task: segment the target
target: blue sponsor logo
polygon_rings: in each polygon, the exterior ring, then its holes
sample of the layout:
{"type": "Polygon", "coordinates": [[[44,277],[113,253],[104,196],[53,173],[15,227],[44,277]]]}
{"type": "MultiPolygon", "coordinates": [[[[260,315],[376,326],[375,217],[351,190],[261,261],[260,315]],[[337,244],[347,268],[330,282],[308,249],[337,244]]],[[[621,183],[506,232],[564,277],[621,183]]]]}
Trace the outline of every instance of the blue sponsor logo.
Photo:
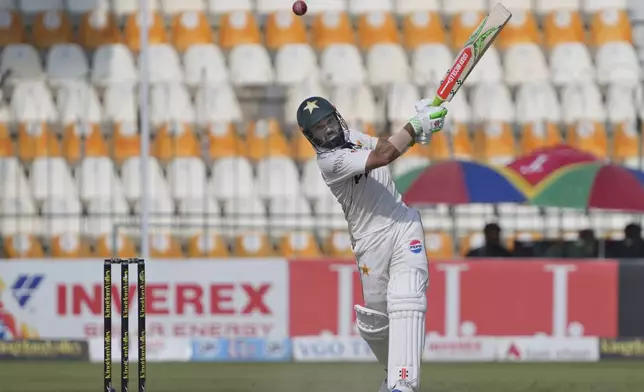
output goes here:
{"type": "Polygon", "coordinates": [[[423,248],[422,242],[418,240],[412,240],[409,245],[409,249],[412,253],[417,254],[421,253],[423,248]]]}
{"type": "Polygon", "coordinates": [[[214,339],[194,340],[192,343],[192,361],[216,362],[221,361],[232,362],[236,361],[243,362],[288,361],[291,357],[291,344],[290,339],[284,339],[280,340],[276,339],[250,338],[236,338],[232,339],[214,339]]]}
{"type": "Polygon", "coordinates": [[[24,308],[29,301],[33,294],[37,289],[43,281],[44,276],[40,274],[31,275],[23,274],[18,276],[16,280],[10,288],[11,292],[13,296],[16,300],[21,308],[24,308]]]}

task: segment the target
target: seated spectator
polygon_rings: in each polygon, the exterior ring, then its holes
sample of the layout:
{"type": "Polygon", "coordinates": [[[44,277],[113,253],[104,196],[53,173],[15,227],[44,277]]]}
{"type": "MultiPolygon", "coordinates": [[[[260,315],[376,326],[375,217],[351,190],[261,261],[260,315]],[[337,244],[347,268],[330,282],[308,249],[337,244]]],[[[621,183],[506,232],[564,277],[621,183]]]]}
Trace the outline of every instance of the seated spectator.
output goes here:
{"type": "Polygon", "coordinates": [[[638,224],[632,223],[625,227],[624,232],[625,237],[618,249],[616,257],[623,258],[644,258],[644,241],[641,236],[642,227],[638,224]]]}
{"type": "Polygon", "coordinates": [[[598,258],[598,243],[595,237],[594,231],[591,229],[584,229],[579,232],[577,241],[571,242],[566,242],[562,241],[554,244],[546,251],[545,257],[560,258],[598,258]]]}
{"type": "Polygon", "coordinates": [[[495,223],[490,223],[485,226],[484,231],[485,244],[481,247],[470,250],[467,254],[467,257],[475,258],[476,257],[493,258],[512,257],[511,252],[504,247],[501,242],[502,237],[501,234],[501,228],[495,223]]]}

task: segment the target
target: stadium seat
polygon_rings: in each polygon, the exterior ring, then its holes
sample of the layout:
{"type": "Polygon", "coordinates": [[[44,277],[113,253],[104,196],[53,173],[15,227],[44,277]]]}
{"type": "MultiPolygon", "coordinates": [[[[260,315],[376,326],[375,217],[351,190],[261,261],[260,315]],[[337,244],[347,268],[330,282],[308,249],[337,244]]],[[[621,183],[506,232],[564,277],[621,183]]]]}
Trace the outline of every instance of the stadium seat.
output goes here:
{"type": "Polygon", "coordinates": [[[54,44],[48,52],[46,58],[46,72],[51,85],[58,86],[68,81],[84,80],[88,76],[89,70],[89,66],[88,61],[81,47],[76,44],[54,44]]]}
{"type": "Polygon", "coordinates": [[[182,0],[178,1],[174,0],[159,0],[160,7],[166,15],[174,15],[187,12],[205,12],[205,2],[202,0],[182,0]]]}
{"type": "Polygon", "coordinates": [[[331,233],[328,237],[326,241],[325,248],[325,252],[328,256],[345,258],[354,257],[350,235],[347,231],[336,230],[331,233]]]}
{"type": "MultiPolygon", "coordinates": [[[[102,195],[97,198],[88,200],[87,234],[93,238],[99,239],[98,243],[100,244],[100,238],[104,236],[111,239],[114,233],[115,225],[126,222],[129,215],[129,207],[123,195],[113,191],[112,195],[102,195]]],[[[106,256],[111,258],[111,255],[106,256]]]]}
{"type": "Polygon", "coordinates": [[[105,10],[109,9],[110,5],[110,0],[66,0],[66,9],[72,16],[81,15],[87,12],[90,12],[94,10],[105,10]]]}
{"type": "Polygon", "coordinates": [[[293,129],[293,134],[289,142],[289,146],[292,156],[295,161],[299,163],[306,162],[311,159],[316,157],[316,153],[308,140],[303,134],[299,128],[293,129]]]}
{"type": "Polygon", "coordinates": [[[217,16],[228,13],[236,11],[244,11],[251,12],[253,9],[253,4],[252,0],[207,0],[208,8],[210,14],[217,16]]]}
{"type": "MultiPolygon", "coordinates": [[[[267,48],[271,50],[277,50],[286,45],[297,44],[308,44],[306,27],[302,19],[294,15],[289,9],[272,13],[269,15],[265,25],[266,43],[267,48]]],[[[290,4],[290,0],[286,1],[290,4]]]]}
{"type": "Polygon", "coordinates": [[[635,97],[627,87],[618,84],[609,86],[606,96],[606,103],[608,119],[612,127],[613,140],[613,145],[612,158],[619,162],[625,162],[638,156],[640,147],[642,142],[637,140],[639,140],[637,126],[637,105],[635,97]]]}
{"type": "MultiPolygon", "coordinates": [[[[483,19],[484,15],[484,11],[467,10],[460,13],[453,18],[451,29],[451,39],[450,43],[452,47],[457,50],[461,48],[465,42],[467,42],[473,32],[483,19]]],[[[450,13],[449,8],[444,11],[450,13]]],[[[448,4],[454,3],[454,1],[450,1],[448,4]]]]}
{"type": "Polygon", "coordinates": [[[562,10],[553,11],[548,13],[544,20],[544,44],[547,49],[551,49],[560,44],[569,43],[586,43],[583,22],[579,13],[574,11],[562,9],[562,10]]]}
{"type": "MultiPolygon", "coordinates": [[[[172,189],[176,185],[181,185],[181,181],[171,181],[171,192],[178,201],[178,223],[182,225],[182,234],[191,238],[200,233],[207,234],[216,233],[220,233],[223,223],[221,215],[221,206],[213,198],[209,197],[200,189],[201,185],[192,185],[189,194],[185,195],[188,192],[172,189]]],[[[196,182],[201,181],[198,178],[196,182]]],[[[206,181],[204,176],[204,182],[206,181]]]]}
{"type": "Polygon", "coordinates": [[[7,71],[11,71],[11,76],[7,81],[16,82],[27,80],[31,81],[38,80],[42,80],[44,76],[38,53],[34,47],[28,44],[13,44],[5,47],[0,55],[0,74],[4,75],[7,71]]]}
{"type": "Polygon", "coordinates": [[[42,157],[57,157],[61,156],[61,147],[55,133],[45,123],[35,122],[28,122],[19,124],[17,144],[19,159],[26,163],[42,157]]]}
{"type": "Polygon", "coordinates": [[[393,0],[348,0],[349,10],[350,13],[356,15],[361,15],[366,13],[375,12],[389,12],[393,11],[393,0]]]}
{"type": "Polygon", "coordinates": [[[177,240],[167,233],[160,232],[151,234],[149,239],[150,249],[150,258],[166,259],[179,258],[183,257],[181,246],[177,240]]]}
{"type": "Polygon", "coordinates": [[[286,103],[284,106],[284,121],[289,125],[296,125],[296,116],[293,114],[298,112],[297,111],[302,101],[312,96],[328,96],[328,90],[325,84],[323,84],[321,78],[306,78],[300,83],[290,86],[287,90],[287,98],[286,103]]]}
{"type": "MultiPolygon", "coordinates": [[[[167,44],[151,44],[148,51],[149,61],[148,67],[149,81],[152,84],[168,84],[183,82],[183,72],[178,54],[172,46],[167,44]]],[[[142,68],[141,54],[139,54],[139,73],[143,72],[142,68]]]]}
{"type": "Polygon", "coordinates": [[[228,258],[230,255],[226,244],[223,238],[219,234],[205,230],[204,233],[193,236],[188,240],[187,249],[187,256],[190,258],[228,258]]]}
{"type": "Polygon", "coordinates": [[[247,258],[254,257],[275,257],[275,252],[268,236],[262,232],[251,232],[253,231],[241,234],[235,237],[233,248],[234,252],[234,256],[247,258]]]}
{"type": "MultiPolygon", "coordinates": [[[[525,11],[531,11],[533,8],[533,0],[504,0],[503,5],[515,15],[516,12],[525,11]]],[[[489,7],[491,9],[497,3],[493,2],[490,2],[489,7]]]]}
{"type": "MultiPolygon", "coordinates": [[[[149,120],[154,127],[158,127],[170,124],[172,128],[172,124],[177,123],[192,124],[195,119],[195,115],[190,96],[185,85],[175,82],[157,84],[152,87],[150,95],[150,116],[149,120]]],[[[181,128],[176,129],[168,129],[171,131],[181,131],[181,128]]]]}
{"type": "Polygon", "coordinates": [[[536,0],[536,4],[535,4],[537,12],[542,15],[554,11],[562,10],[567,11],[580,11],[581,7],[582,0],[536,0]]]}
{"type": "Polygon", "coordinates": [[[0,200],[31,200],[31,193],[25,173],[24,168],[20,161],[14,156],[9,157],[4,157],[0,158],[0,200]]]}
{"type": "Polygon", "coordinates": [[[540,121],[535,121],[524,124],[521,133],[520,148],[521,154],[528,154],[538,149],[545,147],[555,146],[562,143],[563,139],[560,130],[556,124],[542,120],[540,121]]]}
{"type": "Polygon", "coordinates": [[[275,12],[286,11],[291,11],[293,3],[291,0],[256,0],[256,12],[261,15],[265,15],[270,14],[275,12]]]}
{"type": "Polygon", "coordinates": [[[539,82],[548,81],[550,77],[547,63],[544,55],[540,47],[535,44],[517,44],[507,49],[504,57],[505,79],[509,85],[514,86],[522,83],[539,82]]]}
{"type": "Polygon", "coordinates": [[[597,79],[599,83],[604,85],[618,83],[628,85],[635,85],[641,80],[643,72],[638,59],[637,54],[630,43],[622,42],[606,43],[599,47],[596,52],[595,59],[597,70],[597,79]]]}
{"type": "Polygon", "coordinates": [[[196,11],[187,11],[174,15],[172,20],[171,35],[171,41],[176,50],[183,53],[191,46],[201,44],[209,44],[213,43],[213,33],[211,30],[210,24],[205,13],[196,11]]]}
{"type": "Polygon", "coordinates": [[[511,162],[516,154],[516,144],[512,127],[510,123],[498,121],[490,121],[477,128],[474,133],[473,147],[479,159],[494,165],[503,166],[511,162]]]}
{"type": "Polygon", "coordinates": [[[510,19],[498,38],[498,45],[499,49],[503,50],[518,44],[541,44],[541,39],[537,20],[535,17],[530,11],[524,10],[518,10],[512,9],[513,14],[511,19],[510,19]]]}
{"type": "MultiPolygon", "coordinates": [[[[137,120],[136,108],[137,104],[134,93],[134,86],[127,84],[115,84],[107,87],[104,93],[103,100],[105,118],[108,122],[112,122],[117,124],[125,122],[130,123],[135,123],[137,120]]],[[[117,126],[117,128],[122,128],[117,126]]]]}
{"type": "Polygon", "coordinates": [[[432,141],[429,146],[429,155],[431,160],[466,159],[471,159],[473,155],[472,141],[468,132],[468,128],[466,125],[450,121],[446,125],[443,131],[432,136],[432,141]]]}
{"type": "Polygon", "coordinates": [[[518,123],[522,125],[544,120],[553,123],[558,123],[561,119],[561,109],[559,105],[557,94],[553,86],[548,83],[533,83],[531,84],[523,84],[517,89],[515,97],[516,105],[516,111],[518,123]]]}
{"type": "Polygon", "coordinates": [[[248,147],[248,157],[253,160],[258,161],[265,158],[272,157],[289,157],[290,153],[287,141],[278,123],[275,119],[263,119],[256,122],[251,122],[246,132],[246,143],[248,147]]]}
{"type": "Polygon", "coordinates": [[[480,12],[487,11],[487,2],[484,0],[450,0],[448,1],[443,1],[443,12],[449,16],[451,16],[462,13],[467,12],[480,12]]]}
{"type": "Polygon", "coordinates": [[[314,7],[309,7],[307,13],[313,15],[317,15],[322,13],[335,12],[348,12],[348,7],[347,0],[326,0],[322,2],[316,2],[314,7]]]}
{"type": "Polygon", "coordinates": [[[317,258],[322,256],[322,253],[316,240],[312,233],[308,231],[295,231],[284,234],[280,241],[279,248],[281,256],[288,258],[317,258]]]}
{"type": "Polygon", "coordinates": [[[29,197],[29,193],[24,193],[16,197],[7,197],[0,199],[0,205],[3,218],[0,222],[0,234],[5,238],[9,237],[16,234],[26,234],[39,235],[41,231],[41,220],[33,200],[29,197]]]}
{"type": "Polygon", "coordinates": [[[220,22],[219,32],[219,46],[223,49],[227,50],[239,45],[253,45],[261,43],[260,31],[257,22],[252,13],[243,11],[234,11],[223,16],[220,22]]]}
{"type": "Polygon", "coordinates": [[[8,124],[3,119],[0,123],[0,159],[7,157],[12,157],[16,155],[16,150],[10,133],[8,124]]]}
{"type": "Polygon", "coordinates": [[[8,237],[4,237],[3,246],[6,257],[12,259],[21,259],[44,258],[44,252],[42,246],[34,236],[20,233],[8,237]]]}
{"type": "Polygon", "coordinates": [[[330,86],[337,86],[345,84],[362,84],[366,79],[366,72],[359,51],[355,46],[344,44],[328,45],[323,51],[320,58],[320,65],[324,79],[330,86]]]}
{"type": "MultiPolygon", "coordinates": [[[[151,228],[151,233],[170,234],[173,230],[172,226],[175,222],[175,211],[176,205],[167,192],[155,192],[153,187],[150,197],[148,210],[150,216],[149,220],[151,228]]],[[[142,212],[142,203],[140,199],[134,202],[134,214],[139,216],[142,212]]],[[[132,227],[131,225],[128,227],[132,233],[138,235],[139,233],[138,227],[132,227]]],[[[165,180],[163,180],[163,189],[167,189],[167,184],[165,184],[165,180]]],[[[156,188],[160,190],[162,188],[156,188]]]]}
{"type": "MultiPolygon", "coordinates": [[[[124,43],[134,52],[138,52],[141,50],[140,35],[140,25],[142,24],[141,13],[138,12],[127,15],[124,30],[124,43]]],[[[169,42],[168,35],[165,28],[165,24],[162,14],[155,12],[150,14],[147,21],[149,25],[148,32],[148,44],[151,45],[163,44],[169,42]]]]}
{"type": "Polygon", "coordinates": [[[274,72],[269,54],[265,47],[260,44],[238,44],[231,49],[229,54],[230,74],[230,79],[233,85],[241,87],[248,86],[259,86],[272,84],[274,80],[274,72]]]}
{"type": "Polygon", "coordinates": [[[583,84],[592,82],[595,77],[595,71],[589,50],[585,44],[572,42],[570,43],[563,43],[559,44],[553,48],[550,54],[550,73],[553,83],[558,86],[570,84],[583,84]]]}
{"type": "Polygon", "coordinates": [[[328,232],[335,230],[347,230],[347,225],[343,209],[339,203],[327,188],[324,195],[313,200],[313,205],[315,221],[318,228],[328,232]]]}
{"type": "Polygon", "coordinates": [[[318,50],[323,50],[331,45],[340,45],[344,44],[353,45],[356,43],[355,35],[348,14],[341,12],[326,12],[316,15],[312,27],[311,34],[311,38],[314,45],[318,50]]]}
{"type": "Polygon", "coordinates": [[[33,14],[50,11],[56,11],[63,10],[63,0],[18,0],[17,2],[20,10],[25,14],[33,14]]]}
{"type": "MultiPolygon", "coordinates": [[[[479,83],[495,84],[502,81],[504,77],[504,72],[499,53],[493,45],[486,51],[485,56],[482,57],[467,79],[468,85],[481,84],[479,83]]],[[[451,65],[447,69],[451,69],[451,65]]]]}
{"type": "Polygon", "coordinates": [[[225,157],[214,162],[211,171],[212,174],[209,183],[209,194],[219,200],[228,200],[236,198],[248,198],[255,195],[255,181],[251,164],[246,158],[238,157],[225,157]]]}
{"type": "Polygon", "coordinates": [[[67,233],[77,235],[81,234],[82,224],[82,208],[79,201],[76,197],[54,198],[44,199],[42,206],[42,227],[43,235],[48,238],[52,238],[60,236],[67,233]]]}
{"type": "Polygon", "coordinates": [[[228,71],[223,54],[219,48],[213,44],[196,44],[188,47],[183,56],[183,62],[185,69],[185,82],[191,87],[196,87],[200,85],[215,85],[227,83],[229,79],[228,71]]]}
{"type": "MultiPolygon", "coordinates": [[[[142,158],[137,156],[126,159],[123,163],[121,170],[121,179],[123,184],[125,196],[129,201],[139,200],[142,192],[141,183],[141,164],[142,158]]],[[[168,186],[163,176],[161,167],[155,158],[151,157],[148,160],[148,184],[149,194],[155,199],[170,199],[169,194],[168,186]]]]}
{"type": "Polygon", "coordinates": [[[9,108],[15,120],[21,124],[25,123],[42,122],[54,123],[59,120],[59,116],[53,101],[52,95],[46,84],[42,81],[33,80],[35,81],[22,81],[15,84],[9,108]]]}
{"type": "Polygon", "coordinates": [[[568,127],[566,142],[570,145],[578,149],[589,152],[600,158],[605,158],[609,155],[608,146],[608,138],[605,126],[601,123],[596,123],[589,120],[584,120],[568,127]]]}
{"type": "Polygon", "coordinates": [[[103,199],[111,200],[114,198],[124,195],[123,187],[116,173],[114,164],[110,158],[104,157],[87,157],[81,161],[76,172],[76,183],[79,190],[79,196],[81,201],[86,202],[103,199]]]}
{"type": "Polygon", "coordinates": [[[109,147],[110,155],[118,166],[122,165],[127,159],[140,156],[140,135],[136,125],[134,122],[125,121],[115,124],[109,147]]]}
{"type": "MultiPolygon", "coordinates": [[[[137,0],[112,0],[112,8],[115,13],[119,16],[127,16],[135,13],[140,10],[139,6],[141,1],[137,0]]],[[[148,11],[154,12],[159,10],[159,5],[157,0],[147,0],[148,11]]]]}
{"type": "Polygon", "coordinates": [[[52,199],[69,200],[77,198],[78,192],[74,180],[65,159],[57,157],[40,157],[33,160],[29,179],[32,196],[37,203],[52,199]]]}
{"type": "Polygon", "coordinates": [[[439,0],[395,0],[395,10],[398,15],[406,16],[413,13],[430,11],[431,12],[436,12],[440,10],[440,4],[439,0]]]}
{"type": "Polygon", "coordinates": [[[387,120],[395,123],[406,122],[410,117],[414,115],[414,105],[421,98],[418,90],[415,85],[408,83],[398,83],[390,85],[387,91],[387,103],[386,116],[387,120]]]}
{"type": "Polygon", "coordinates": [[[102,45],[95,51],[93,56],[91,77],[92,83],[100,87],[106,87],[112,84],[126,84],[133,85],[137,82],[138,78],[133,56],[129,49],[123,44],[102,45]]]}
{"type": "Polygon", "coordinates": [[[97,257],[106,258],[119,257],[124,258],[137,257],[137,254],[135,246],[130,238],[122,234],[117,234],[115,239],[112,234],[104,234],[99,237],[96,242],[94,256],[97,257]]]}
{"type": "Polygon", "coordinates": [[[152,145],[151,154],[161,162],[166,163],[174,158],[185,158],[196,157],[200,155],[200,147],[199,142],[190,124],[175,120],[173,120],[161,126],[156,133],[152,145]]]}
{"type": "Polygon", "coordinates": [[[225,122],[214,122],[208,126],[207,135],[207,141],[208,155],[211,159],[215,159],[231,157],[246,156],[249,147],[237,132],[234,124],[225,122]]]}
{"type": "Polygon", "coordinates": [[[80,235],[73,233],[64,233],[50,239],[49,242],[50,253],[53,258],[62,258],[66,259],[81,258],[89,258],[91,255],[90,245],[81,239],[80,235]]]}
{"type": "Polygon", "coordinates": [[[108,150],[107,143],[102,133],[98,123],[89,123],[85,121],[76,121],[67,123],[63,131],[62,146],[62,155],[70,165],[74,165],[78,163],[81,158],[88,157],[105,157],[109,155],[108,150]]]}
{"type": "Polygon", "coordinates": [[[206,167],[201,159],[194,157],[180,157],[172,160],[167,167],[168,181],[171,196],[175,199],[181,200],[188,199],[201,199],[205,197],[206,193],[206,167]]]}
{"type": "Polygon", "coordinates": [[[71,21],[67,13],[63,11],[47,11],[37,15],[32,28],[31,40],[38,49],[45,50],[56,44],[70,43],[74,41],[73,28],[71,21]]]}
{"type": "Polygon", "coordinates": [[[114,14],[105,9],[97,9],[87,12],[82,16],[79,28],[78,37],[79,44],[86,49],[90,50],[94,50],[102,46],[107,45],[118,44],[123,42],[123,36],[118,26],[116,18],[114,14]]]}
{"type": "Polygon", "coordinates": [[[454,57],[448,47],[443,44],[438,43],[436,44],[425,44],[417,47],[412,53],[412,61],[411,59],[414,81],[421,86],[433,85],[437,86],[445,75],[446,71],[452,66],[454,57]]]}
{"type": "Polygon", "coordinates": [[[0,8],[0,45],[4,47],[9,45],[23,43],[25,40],[25,31],[23,23],[22,15],[14,11],[0,8]]]}
{"type": "Polygon", "coordinates": [[[395,44],[374,44],[367,53],[366,63],[369,81],[372,86],[381,86],[399,82],[408,82],[410,74],[410,69],[407,56],[402,46],[395,44]]]}
{"type": "Polygon", "coordinates": [[[283,197],[275,197],[270,200],[268,204],[270,215],[270,222],[271,235],[280,237],[287,231],[294,231],[307,230],[313,228],[314,224],[311,207],[306,198],[299,194],[296,194],[283,197]]]}
{"type": "Polygon", "coordinates": [[[438,231],[425,232],[425,247],[427,256],[430,262],[437,261],[445,261],[454,258],[454,243],[450,234],[438,231]]]}
{"type": "Polygon", "coordinates": [[[276,54],[275,61],[276,83],[284,85],[290,85],[299,83],[308,78],[318,77],[320,73],[317,64],[317,57],[312,47],[307,44],[285,44],[278,49],[276,54]]]}
{"type": "Polygon", "coordinates": [[[614,9],[607,9],[594,14],[590,25],[591,43],[597,47],[607,44],[617,42],[624,42],[628,43],[632,42],[632,29],[627,11],[614,9]]]}
{"type": "MultiPolygon", "coordinates": [[[[341,114],[351,128],[362,132],[363,130],[357,127],[353,127],[352,124],[360,124],[368,126],[377,122],[377,113],[375,98],[370,88],[365,85],[341,85],[332,90],[330,96],[330,100],[341,114]]],[[[312,150],[307,140],[305,140],[307,144],[306,147],[312,150]]]]}
{"type": "Polygon", "coordinates": [[[606,114],[600,90],[593,84],[582,86],[572,86],[565,88],[562,94],[562,105],[564,117],[564,121],[568,127],[566,140],[568,144],[579,149],[589,152],[601,158],[607,157],[608,153],[608,144],[605,126],[606,114]]]}
{"type": "Polygon", "coordinates": [[[401,42],[395,18],[392,14],[381,11],[370,11],[358,18],[358,36],[359,44],[362,50],[370,50],[374,45],[381,44],[398,44],[401,42]]]}
{"type": "Polygon", "coordinates": [[[300,183],[298,171],[294,163],[290,158],[273,156],[260,160],[257,165],[257,188],[259,196],[266,199],[289,197],[294,197],[300,194],[300,183]]]}
{"type": "Polygon", "coordinates": [[[224,205],[223,211],[224,215],[224,221],[227,229],[230,228],[229,232],[234,236],[241,234],[263,230],[267,229],[268,223],[265,206],[259,198],[252,196],[241,196],[236,198],[228,200],[224,205]]]}
{"type": "Polygon", "coordinates": [[[80,120],[94,123],[98,123],[103,120],[103,116],[101,104],[97,94],[94,88],[90,84],[83,80],[70,80],[61,83],[56,92],[55,100],[57,109],[60,114],[60,121],[64,126],[80,120]]]}
{"type": "Polygon", "coordinates": [[[470,101],[472,109],[473,117],[474,122],[493,121],[499,121],[509,123],[515,121],[515,110],[510,91],[506,85],[499,83],[497,84],[486,84],[478,85],[472,90],[470,101]],[[494,101],[489,98],[494,96],[494,101]]]}
{"type": "MultiPolygon", "coordinates": [[[[403,31],[403,43],[406,49],[411,50],[415,50],[421,46],[430,45],[443,45],[446,41],[446,33],[442,23],[441,17],[438,13],[429,11],[416,11],[405,16],[403,20],[402,33],[403,31]]],[[[399,2],[403,4],[404,2],[399,2]]]]}

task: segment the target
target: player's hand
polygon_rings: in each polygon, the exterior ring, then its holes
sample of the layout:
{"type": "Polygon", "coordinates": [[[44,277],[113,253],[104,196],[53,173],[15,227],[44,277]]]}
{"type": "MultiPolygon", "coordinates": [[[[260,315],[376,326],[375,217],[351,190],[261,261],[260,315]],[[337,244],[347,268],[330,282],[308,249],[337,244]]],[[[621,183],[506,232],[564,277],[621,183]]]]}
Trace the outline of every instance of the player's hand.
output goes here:
{"type": "Polygon", "coordinates": [[[415,109],[417,113],[422,111],[423,110],[428,107],[432,107],[432,102],[433,100],[428,98],[424,98],[415,103],[415,109]]]}
{"type": "Polygon", "coordinates": [[[430,134],[441,131],[443,129],[445,122],[445,117],[448,112],[447,108],[440,106],[424,106],[426,107],[421,107],[417,114],[409,120],[415,132],[418,140],[419,136],[430,134]]]}

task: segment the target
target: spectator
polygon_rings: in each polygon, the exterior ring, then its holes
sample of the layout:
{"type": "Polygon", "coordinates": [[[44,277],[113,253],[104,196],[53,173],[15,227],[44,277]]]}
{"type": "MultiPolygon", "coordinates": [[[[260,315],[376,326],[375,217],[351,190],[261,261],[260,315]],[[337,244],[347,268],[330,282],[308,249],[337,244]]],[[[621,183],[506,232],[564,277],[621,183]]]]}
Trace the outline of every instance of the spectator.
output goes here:
{"type": "Polygon", "coordinates": [[[579,231],[577,240],[573,242],[558,242],[552,245],[546,252],[545,256],[555,258],[559,257],[568,258],[598,258],[598,245],[593,229],[584,229],[579,231]]]}
{"type": "Polygon", "coordinates": [[[624,233],[625,237],[621,244],[620,244],[617,257],[622,258],[644,258],[644,241],[641,236],[642,227],[638,224],[632,223],[625,226],[624,233]]]}
{"type": "Polygon", "coordinates": [[[485,244],[481,247],[470,250],[467,254],[467,257],[475,258],[476,257],[493,258],[510,257],[512,256],[511,252],[504,247],[501,243],[502,236],[501,235],[501,228],[495,223],[488,223],[484,229],[484,234],[485,244]]]}

